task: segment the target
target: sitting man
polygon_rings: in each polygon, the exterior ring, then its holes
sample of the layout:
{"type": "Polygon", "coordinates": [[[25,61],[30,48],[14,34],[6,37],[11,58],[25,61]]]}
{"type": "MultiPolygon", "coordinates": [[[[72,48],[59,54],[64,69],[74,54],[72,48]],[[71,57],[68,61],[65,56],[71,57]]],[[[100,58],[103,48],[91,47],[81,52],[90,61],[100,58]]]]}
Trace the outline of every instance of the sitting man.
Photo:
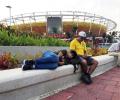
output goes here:
{"type": "Polygon", "coordinates": [[[81,65],[82,74],[81,79],[84,83],[89,84],[91,84],[92,83],[91,76],[90,76],[92,73],[96,68],[98,64],[98,62],[94,59],[89,56],[87,56],[86,48],[86,44],[84,40],[86,39],[86,33],[84,31],[80,31],[82,32],[79,32],[79,36],[71,41],[70,46],[70,50],[72,50],[76,51],[77,55],[79,56],[79,60],[81,65]],[[87,66],[90,65],[90,67],[87,66]]]}
{"type": "Polygon", "coordinates": [[[108,52],[110,56],[117,56],[118,57],[117,66],[120,67],[120,42],[116,43],[114,43],[109,47],[108,52]]]}

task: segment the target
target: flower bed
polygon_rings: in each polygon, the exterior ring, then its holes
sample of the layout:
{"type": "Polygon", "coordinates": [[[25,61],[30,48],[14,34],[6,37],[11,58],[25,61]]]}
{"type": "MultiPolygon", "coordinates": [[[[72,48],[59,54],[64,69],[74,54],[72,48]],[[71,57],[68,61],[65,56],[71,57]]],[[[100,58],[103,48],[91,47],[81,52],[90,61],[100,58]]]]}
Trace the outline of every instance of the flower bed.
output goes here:
{"type": "Polygon", "coordinates": [[[17,68],[19,64],[19,60],[16,60],[18,59],[14,56],[10,54],[12,53],[8,52],[9,53],[5,52],[1,54],[0,57],[0,69],[6,69],[17,68]]]}
{"type": "MultiPolygon", "coordinates": [[[[54,49],[56,48],[56,51],[63,49],[68,49],[70,48],[66,48],[58,47],[60,48],[56,47],[52,48],[48,47],[40,47],[32,46],[33,49],[31,50],[30,51],[31,47],[23,46],[24,47],[15,46],[11,47],[7,46],[9,47],[1,47],[1,51],[2,51],[4,52],[0,52],[0,68],[1,70],[5,69],[9,69],[14,68],[21,67],[22,61],[25,59],[35,59],[41,57],[43,52],[46,50],[50,50],[55,51],[54,49]]],[[[103,48],[98,48],[100,49],[95,50],[88,48],[87,51],[88,55],[95,56],[103,55],[107,53],[107,49],[103,48]]]]}
{"type": "Polygon", "coordinates": [[[87,54],[93,56],[97,56],[104,55],[108,53],[107,48],[100,48],[94,49],[88,48],[87,50],[87,54]]]}

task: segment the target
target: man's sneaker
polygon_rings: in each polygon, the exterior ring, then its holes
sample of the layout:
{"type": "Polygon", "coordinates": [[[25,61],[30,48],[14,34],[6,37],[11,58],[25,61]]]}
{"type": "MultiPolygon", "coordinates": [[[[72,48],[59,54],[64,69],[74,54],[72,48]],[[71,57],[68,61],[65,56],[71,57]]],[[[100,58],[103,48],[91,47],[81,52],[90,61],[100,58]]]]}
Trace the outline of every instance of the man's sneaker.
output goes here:
{"type": "Polygon", "coordinates": [[[86,74],[91,82],[92,83],[91,75],[88,73],[86,73],[86,74]]]}
{"type": "Polygon", "coordinates": [[[24,60],[23,63],[25,65],[31,65],[35,64],[34,60],[24,60]]]}
{"type": "Polygon", "coordinates": [[[28,70],[32,70],[33,69],[33,65],[28,65],[24,64],[23,63],[22,68],[23,71],[28,70]]]}
{"type": "Polygon", "coordinates": [[[89,74],[88,74],[85,73],[81,75],[81,79],[84,83],[89,85],[89,84],[93,83],[92,82],[91,78],[89,74]]]}

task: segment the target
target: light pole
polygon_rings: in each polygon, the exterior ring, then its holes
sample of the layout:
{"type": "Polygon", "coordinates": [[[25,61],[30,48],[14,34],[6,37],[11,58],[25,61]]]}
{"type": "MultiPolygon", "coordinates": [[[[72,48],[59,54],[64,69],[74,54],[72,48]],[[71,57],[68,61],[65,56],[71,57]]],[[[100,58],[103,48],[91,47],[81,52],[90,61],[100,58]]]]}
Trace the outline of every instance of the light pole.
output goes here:
{"type": "Polygon", "coordinates": [[[13,7],[9,6],[6,6],[4,7],[9,8],[9,12],[10,22],[10,27],[11,25],[11,8],[13,7]]]}

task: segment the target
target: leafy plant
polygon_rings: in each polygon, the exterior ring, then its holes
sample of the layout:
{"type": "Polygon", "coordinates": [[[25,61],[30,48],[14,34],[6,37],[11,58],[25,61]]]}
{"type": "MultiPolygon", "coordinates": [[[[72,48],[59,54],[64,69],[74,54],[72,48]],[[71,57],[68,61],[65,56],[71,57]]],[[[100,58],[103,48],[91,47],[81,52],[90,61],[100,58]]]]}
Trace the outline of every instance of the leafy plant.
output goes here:
{"type": "Polygon", "coordinates": [[[18,63],[19,63],[15,56],[12,56],[10,52],[6,53],[8,52],[4,52],[4,53],[0,55],[0,69],[8,69],[18,67],[18,63]]]}
{"type": "Polygon", "coordinates": [[[0,45],[5,46],[68,46],[69,44],[69,43],[59,39],[55,38],[45,37],[43,38],[35,37],[28,35],[25,34],[19,35],[18,36],[14,33],[9,33],[12,35],[9,36],[7,31],[3,30],[5,31],[0,31],[0,45]]]}
{"type": "Polygon", "coordinates": [[[103,55],[108,53],[106,48],[98,48],[94,49],[88,48],[87,50],[87,54],[92,56],[96,56],[103,55]]]}

